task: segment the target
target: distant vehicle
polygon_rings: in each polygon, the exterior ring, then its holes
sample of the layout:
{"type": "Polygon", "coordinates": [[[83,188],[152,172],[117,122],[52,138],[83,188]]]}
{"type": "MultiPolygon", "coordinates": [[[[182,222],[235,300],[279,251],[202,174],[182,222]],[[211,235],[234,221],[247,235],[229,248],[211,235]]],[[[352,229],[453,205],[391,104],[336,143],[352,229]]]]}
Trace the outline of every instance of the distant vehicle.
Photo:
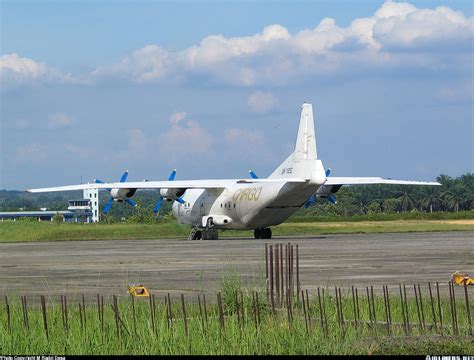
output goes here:
{"type": "Polygon", "coordinates": [[[317,153],[312,104],[304,103],[301,108],[301,114],[294,151],[273,172],[268,178],[259,178],[252,171],[250,179],[236,179],[174,180],[177,171],[172,172],[168,181],[117,182],[111,183],[95,182],[97,183],[34,189],[26,190],[33,193],[90,189],[107,189],[115,201],[127,201],[139,189],[160,189],[160,197],[154,209],[156,213],[164,200],[173,201],[172,210],[174,216],[182,223],[189,225],[193,228],[189,238],[196,239],[218,239],[218,229],[253,230],[255,239],[270,239],[272,235],[271,227],[283,222],[303,206],[309,207],[321,199],[336,202],[335,193],[344,185],[379,184],[420,185],[441,185],[436,182],[428,182],[395,180],[376,177],[330,177],[330,170],[326,171],[317,153]]]}

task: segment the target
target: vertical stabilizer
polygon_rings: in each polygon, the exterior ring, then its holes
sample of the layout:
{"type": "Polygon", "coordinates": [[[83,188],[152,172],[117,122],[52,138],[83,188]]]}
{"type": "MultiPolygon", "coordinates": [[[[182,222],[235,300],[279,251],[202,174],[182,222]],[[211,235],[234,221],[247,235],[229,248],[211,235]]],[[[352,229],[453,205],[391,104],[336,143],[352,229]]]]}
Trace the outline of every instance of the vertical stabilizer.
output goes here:
{"type": "Polygon", "coordinates": [[[271,174],[269,178],[301,178],[306,179],[314,183],[322,183],[326,180],[324,169],[321,162],[317,157],[316,142],[312,104],[304,103],[301,108],[301,114],[295,147],[293,153],[271,174]]]}
{"type": "Polygon", "coordinates": [[[313,112],[312,105],[305,102],[302,106],[298,133],[294,151],[294,160],[313,160],[317,159],[316,143],[314,125],[313,112]]]}

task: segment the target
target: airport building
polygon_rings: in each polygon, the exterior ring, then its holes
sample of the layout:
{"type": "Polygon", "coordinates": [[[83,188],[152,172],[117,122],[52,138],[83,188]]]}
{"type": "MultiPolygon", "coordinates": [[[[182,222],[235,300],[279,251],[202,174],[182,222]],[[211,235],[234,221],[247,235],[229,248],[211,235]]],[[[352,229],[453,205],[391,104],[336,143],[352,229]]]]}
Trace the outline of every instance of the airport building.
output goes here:
{"type": "Polygon", "coordinates": [[[83,199],[77,199],[69,200],[68,211],[48,211],[47,209],[35,211],[0,212],[0,221],[9,220],[13,220],[15,221],[21,218],[34,218],[39,221],[53,221],[53,217],[57,214],[62,217],[64,222],[89,223],[100,221],[99,206],[98,189],[94,189],[92,190],[84,190],[83,195],[83,199]]]}

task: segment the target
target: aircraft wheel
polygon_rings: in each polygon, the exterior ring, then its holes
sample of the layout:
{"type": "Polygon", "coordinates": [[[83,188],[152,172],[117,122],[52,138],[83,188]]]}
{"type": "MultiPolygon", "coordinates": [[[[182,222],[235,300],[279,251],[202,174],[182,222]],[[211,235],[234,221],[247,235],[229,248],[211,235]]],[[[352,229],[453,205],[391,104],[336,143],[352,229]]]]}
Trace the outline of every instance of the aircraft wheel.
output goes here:
{"type": "Polygon", "coordinates": [[[257,239],[261,239],[262,237],[262,229],[255,229],[254,232],[254,238],[257,239]]]}
{"type": "Polygon", "coordinates": [[[271,239],[272,237],[272,232],[271,228],[266,228],[263,230],[264,236],[263,238],[267,239],[271,239]]]}
{"type": "Polygon", "coordinates": [[[209,232],[207,230],[203,230],[202,233],[202,237],[201,235],[202,240],[209,240],[209,232]]]}
{"type": "Polygon", "coordinates": [[[200,230],[196,232],[193,238],[193,240],[198,240],[202,239],[202,230],[201,232],[200,230]]]}

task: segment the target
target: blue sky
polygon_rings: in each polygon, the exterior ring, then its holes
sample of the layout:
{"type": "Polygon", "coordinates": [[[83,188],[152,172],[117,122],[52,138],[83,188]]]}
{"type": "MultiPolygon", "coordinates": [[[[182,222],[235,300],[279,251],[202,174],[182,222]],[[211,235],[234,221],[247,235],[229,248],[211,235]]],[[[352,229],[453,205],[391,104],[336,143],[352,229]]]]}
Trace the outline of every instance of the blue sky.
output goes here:
{"type": "Polygon", "coordinates": [[[1,137],[0,188],[12,189],[77,183],[94,179],[117,180],[125,168],[130,171],[129,179],[165,179],[173,168],[178,168],[178,178],[245,177],[249,168],[266,177],[291,151],[296,134],[300,105],[304,100],[314,105],[319,156],[335,176],[384,176],[393,178],[431,180],[442,172],[454,176],[474,171],[473,118],[473,9],[470,1],[432,1],[386,2],[381,1],[239,2],[13,1],[1,1],[1,42],[0,63],[1,137]]]}

